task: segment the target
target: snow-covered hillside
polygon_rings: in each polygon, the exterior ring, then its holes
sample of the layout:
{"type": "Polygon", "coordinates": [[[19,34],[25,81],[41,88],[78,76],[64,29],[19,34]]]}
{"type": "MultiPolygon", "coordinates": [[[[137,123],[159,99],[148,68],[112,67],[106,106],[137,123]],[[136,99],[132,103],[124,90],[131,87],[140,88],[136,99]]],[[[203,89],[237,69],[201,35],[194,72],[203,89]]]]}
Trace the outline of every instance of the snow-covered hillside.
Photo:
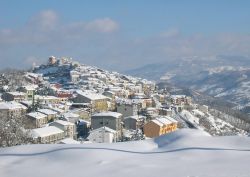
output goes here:
{"type": "Polygon", "coordinates": [[[171,60],[164,63],[153,64],[149,65],[136,69],[128,71],[127,73],[133,75],[156,80],[160,79],[164,81],[172,84],[178,86],[189,88],[203,93],[212,96],[240,105],[236,107],[246,113],[250,113],[250,79],[250,62],[249,57],[231,56],[212,56],[210,57],[196,57],[184,58],[176,59],[176,61],[171,60]]]}
{"type": "Polygon", "coordinates": [[[198,110],[195,109],[190,112],[186,110],[183,110],[180,114],[184,119],[189,121],[191,123],[197,128],[205,131],[209,133],[210,135],[215,136],[226,136],[230,135],[247,136],[248,134],[247,132],[241,129],[237,128],[229,123],[219,118],[214,116],[209,113],[204,114],[198,110]]]}
{"type": "Polygon", "coordinates": [[[95,177],[103,176],[112,177],[138,176],[149,177],[153,176],[176,177],[248,177],[250,173],[249,162],[250,164],[250,138],[233,136],[229,137],[212,137],[200,130],[191,130],[184,129],[162,136],[155,139],[142,141],[111,144],[91,144],[69,145],[39,145],[19,146],[10,148],[0,149],[0,177],[11,177],[15,176],[26,177],[32,176],[41,177],[55,177],[53,176],[67,177],[71,176],[76,177],[88,176],[95,177]]]}
{"type": "Polygon", "coordinates": [[[195,89],[213,96],[223,98],[236,103],[239,104],[243,105],[248,104],[250,99],[249,95],[250,87],[249,88],[250,80],[249,82],[250,69],[248,68],[242,68],[223,67],[219,67],[215,68],[212,68],[199,74],[204,76],[196,80],[192,83],[190,83],[191,88],[195,89]]]}

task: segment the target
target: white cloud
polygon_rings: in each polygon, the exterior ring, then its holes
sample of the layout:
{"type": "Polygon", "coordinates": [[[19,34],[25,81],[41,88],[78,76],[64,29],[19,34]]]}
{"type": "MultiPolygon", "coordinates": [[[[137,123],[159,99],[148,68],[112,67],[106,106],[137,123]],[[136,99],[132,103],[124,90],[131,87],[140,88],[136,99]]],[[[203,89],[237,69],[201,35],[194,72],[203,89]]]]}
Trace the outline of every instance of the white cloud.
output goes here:
{"type": "Polygon", "coordinates": [[[91,21],[78,21],[70,23],[62,23],[58,14],[50,9],[37,14],[28,21],[24,26],[14,29],[0,29],[0,58],[2,66],[26,65],[34,61],[39,62],[40,59],[52,55],[62,56],[63,55],[75,57],[85,63],[105,67],[113,68],[117,70],[123,70],[151,63],[162,61],[174,57],[199,56],[207,56],[220,54],[233,55],[250,55],[250,35],[222,34],[212,35],[208,37],[199,34],[189,35],[182,34],[179,29],[171,28],[162,33],[157,34],[154,36],[138,38],[134,40],[127,39],[118,32],[119,28],[119,24],[111,18],[105,18],[95,19],[91,21]]]}
{"type": "Polygon", "coordinates": [[[50,30],[54,30],[57,26],[59,22],[59,17],[57,13],[55,11],[51,10],[44,10],[46,11],[42,11],[33,17],[29,20],[28,24],[30,28],[35,28],[37,30],[47,31],[50,30]]]}
{"type": "Polygon", "coordinates": [[[86,24],[86,29],[90,31],[96,31],[106,33],[112,32],[118,30],[119,26],[116,22],[109,18],[104,18],[102,19],[97,19],[93,21],[86,24]]]}

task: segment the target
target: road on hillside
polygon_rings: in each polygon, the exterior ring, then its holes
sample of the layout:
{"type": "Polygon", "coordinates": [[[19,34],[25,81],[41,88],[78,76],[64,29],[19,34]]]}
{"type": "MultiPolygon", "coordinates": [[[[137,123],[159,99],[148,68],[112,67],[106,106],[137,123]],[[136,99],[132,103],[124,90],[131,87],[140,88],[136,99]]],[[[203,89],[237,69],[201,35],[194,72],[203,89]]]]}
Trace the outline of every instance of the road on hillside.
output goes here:
{"type": "Polygon", "coordinates": [[[175,112],[175,114],[174,118],[183,125],[184,128],[197,129],[197,126],[192,123],[179,114],[176,110],[175,112]]]}

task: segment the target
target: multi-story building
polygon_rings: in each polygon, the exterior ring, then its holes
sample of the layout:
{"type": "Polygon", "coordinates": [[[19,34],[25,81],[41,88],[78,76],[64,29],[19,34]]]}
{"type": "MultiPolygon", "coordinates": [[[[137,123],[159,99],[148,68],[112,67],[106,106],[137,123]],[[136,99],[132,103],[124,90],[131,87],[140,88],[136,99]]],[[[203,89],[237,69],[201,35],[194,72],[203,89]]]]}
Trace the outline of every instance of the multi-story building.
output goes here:
{"type": "Polygon", "coordinates": [[[122,125],[122,114],[115,112],[102,112],[100,113],[99,113],[92,115],[91,120],[91,127],[94,129],[96,129],[104,126],[112,129],[119,132],[119,135],[121,135],[122,125]]]}
{"type": "Polygon", "coordinates": [[[128,130],[136,130],[142,128],[146,120],[146,117],[145,116],[137,115],[136,116],[132,116],[126,117],[124,119],[124,128],[128,130]]]}
{"type": "Polygon", "coordinates": [[[21,117],[25,116],[27,109],[28,108],[23,105],[19,103],[13,101],[11,102],[0,102],[0,117],[10,118],[13,117],[21,117]]]}
{"type": "Polygon", "coordinates": [[[150,121],[144,125],[143,130],[146,137],[151,137],[149,138],[157,137],[161,135],[166,134],[170,132],[175,131],[177,128],[177,124],[178,122],[174,119],[170,117],[160,117],[150,121]]]}
{"type": "Polygon", "coordinates": [[[46,127],[34,129],[31,132],[33,138],[36,143],[46,144],[55,143],[65,138],[65,134],[63,130],[54,126],[50,126],[46,127]]]}
{"type": "Polygon", "coordinates": [[[24,93],[25,95],[25,99],[28,100],[33,100],[35,91],[38,86],[36,85],[26,85],[28,86],[23,86],[18,89],[19,91],[24,93]]]}
{"type": "Polygon", "coordinates": [[[65,137],[74,138],[76,137],[76,131],[75,124],[73,124],[73,123],[61,120],[57,120],[53,122],[49,125],[59,128],[65,132],[65,137]]]}
{"type": "Polygon", "coordinates": [[[48,119],[48,122],[50,122],[56,119],[57,117],[58,112],[57,114],[57,112],[50,109],[39,109],[38,112],[42,113],[46,115],[47,115],[48,119]]]}
{"type": "Polygon", "coordinates": [[[107,111],[108,109],[108,102],[109,98],[103,95],[95,93],[89,92],[87,92],[77,91],[77,95],[75,99],[74,98],[74,102],[79,103],[90,103],[92,111],[107,111]]]}
{"type": "Polygon", "coordinates": [[[135,103],[131,102],[121,102],[116,105],[117,109],[117,112],[122,114],[123,116],[124,117],[133,116],[138,114],[139,110],[139,105],[135,103]]]}
{"type": "Polygon", "coordinates": [[[88,137],[89,141],[96,143],[112,143],[117,141],[118,140],[118,136],[117,131],[114,130],[108,127],[101,127],[99,128],[94,130],[90,132],[90,135],[88,137]]]}
{"type": "Polygon", "coordinates": [[[42,113],[38,112],[30,112],[32,113],[28,113],[26,116],[27,118],[26,127],[30,129],[39,128],[43,127],[44,125],[48,123],[48,116],[42,113]]]}
{"type": "Polygon", "coordinates": [[[47,105],[48,104],[56,104],[64,100],[65,99],[53,96],[36,95],[35,96],[35,100],[41,104],[47,105]]]}
{"type": "Polygon", "coordinates": [[[172,104],[177,105],[190,105],[192,102],[192,98],[185,95],[173,95],[170,97],[172,104]]]}

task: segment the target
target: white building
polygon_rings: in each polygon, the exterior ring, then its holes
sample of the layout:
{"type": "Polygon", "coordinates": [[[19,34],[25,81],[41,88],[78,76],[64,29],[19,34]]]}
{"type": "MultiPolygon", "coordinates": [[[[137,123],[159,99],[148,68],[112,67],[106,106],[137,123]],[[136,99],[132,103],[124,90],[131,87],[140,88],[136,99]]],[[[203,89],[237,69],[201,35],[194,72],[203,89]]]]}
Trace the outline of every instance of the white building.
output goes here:
{"type": "Polygon", "coordinates": [[[53,122],[49,125],[59,128],[65,132],[65,137],[74,138],[76,130],[75,129],[75,124],[73,124],[73,123],[61,120],[57,120],[53,122]]]}
{"type": "Polygon", "coordinates": [[[63,115],[63,119],[69,122],[73,123],[77,122],[80,118],[79,114],[76,114],[71,112],[67,112],[63,114],[61,115],[63,115]]]}
{"type": "Polygon", "coordinates": [[[58,128],[53,126],[48,126],[50,127],[45,127],[41,128],[33,129],[31,133],[33,138],[34,138],[37,143],[47,144],[54,143],[58,142],[58,141],[63,139],[65,138],[65,134],[64,131],[58,128]]]}
{"type": "Polygon", "coordinates": [[[90,141],[94,143],[111,143],[116,142],[118,137],[117,135],[117,131],[114,130],[110,128],[106,127],[103,127],[96,129],[90,132],[90,135],[88,137],[89,141],[90,141]]]}

